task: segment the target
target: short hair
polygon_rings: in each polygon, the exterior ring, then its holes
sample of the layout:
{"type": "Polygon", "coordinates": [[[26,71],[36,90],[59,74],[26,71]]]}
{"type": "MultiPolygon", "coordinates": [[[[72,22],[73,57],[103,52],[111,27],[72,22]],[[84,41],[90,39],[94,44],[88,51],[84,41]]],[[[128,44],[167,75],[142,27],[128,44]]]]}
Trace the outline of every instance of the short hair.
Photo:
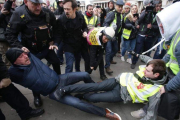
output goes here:
{"type": "Polygon", "coordinates": [[[86,9],[87,11],[89,6],[93,7],[93,5],[92,4],[88,4],[86,7],[86,9]]]}
{"type": "Polygon", "coordinates": [[[150,62],[148,62],[146,66],[152,65],[153,69],[152,71],[154,73],[152,74],[159,73],[159,77],[162,78],[166,72],[166,65],[164,61],[159,59],[155,59],[151,60],[150,62]]]}
{"type": "Polygon", "coordinates": [[[74,0],[64,0],[63,3],[64,4],[68,2],[71,2],[72,3],[72,7],[73,9],[77,8],[77,2],[74,0]]]}

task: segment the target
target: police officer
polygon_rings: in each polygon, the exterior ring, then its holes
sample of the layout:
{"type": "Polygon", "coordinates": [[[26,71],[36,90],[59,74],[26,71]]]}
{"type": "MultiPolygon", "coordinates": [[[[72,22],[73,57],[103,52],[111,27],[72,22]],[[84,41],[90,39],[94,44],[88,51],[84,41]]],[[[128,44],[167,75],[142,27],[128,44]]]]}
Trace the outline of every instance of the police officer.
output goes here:
{"type": "MultiPolygon", "coordinates": [[[[41,59],[45,58],[48,62],[52,63],[53,69],[57,72],[55,73],[60,74],[60,64],[58,59],[53,49],[57,49],[57,48],[53,43],[55,39],[56,38],[52,35],[55,31],[56,21],[56,19],[53,13],[49,10],[43,7],[41,9],[41,4],[44,1],[40,0],[24,0],[25,4],[16,9],[11,18],[8,25],[7,26],[7,31],[6,38],[9,43],[10,43],[11,47],[17,47],[22,49],[23,51],[28,52],[30,51],[32,53],[37,57],[41,59]],[[18,40],[18,34],[21,33],[21,37],[22,41],[20,43],[18,40]]],[[[33,92],[34,98],[34,105],[38,107],[42,105],[42,100],[41,102],[40,94],[36,93],[33,92]]]]}

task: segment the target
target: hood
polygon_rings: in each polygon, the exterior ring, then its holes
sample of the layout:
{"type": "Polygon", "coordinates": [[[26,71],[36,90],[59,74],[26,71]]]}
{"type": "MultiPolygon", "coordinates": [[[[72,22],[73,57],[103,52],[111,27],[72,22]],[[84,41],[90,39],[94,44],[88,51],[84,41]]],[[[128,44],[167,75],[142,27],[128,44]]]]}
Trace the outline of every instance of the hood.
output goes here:
{"type": "Polygon", "coordinates": [[[173,36],[180,28],[180,16],[176,13],[179,13],[180,11],[179,6],[180,8],[180,2],[177,2],[167,7],[161,11],[162,12],[157,13],[156,18],[158,25],[158,26],[162,23],[164,29],[164,33],[163,35],[161,30],[160,28],[160,32],[163,38],[165,38],[165,41],[170,41],[173,36]]]}

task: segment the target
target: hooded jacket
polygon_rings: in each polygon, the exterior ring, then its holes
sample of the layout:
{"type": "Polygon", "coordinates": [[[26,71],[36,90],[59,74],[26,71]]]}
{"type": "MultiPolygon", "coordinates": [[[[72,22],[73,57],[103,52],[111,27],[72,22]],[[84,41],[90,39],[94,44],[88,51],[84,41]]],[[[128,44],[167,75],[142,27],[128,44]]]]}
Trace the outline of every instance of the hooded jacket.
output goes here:
{"type": "Polygon", "coordinates": [[[109,8],[109,3],[111,2],[115,3],[113,2],[115,1],[111,0],[108,2],[108,8],[104,9],[106,10],[106,14],[109,13],[109,12],[114,10],[114,4],[112,9],[109,8]]]}
{"type": "MultiPolygon", "coordinates": [[[[174,11],[180,12],[179,5],[180,7],[180,2],[177,2],[169,6],[163,10],[159,13],[158,13],[156,17],[158,24],[159,26],[162,23],[164,30],[164,34],[162,33],[162,29],[160,29],[160,32],[163,38],[165,38],[166,43],[167,42],[170,42],[178,30],[180,30],[180,16],[176,14],[174,14],[174,11]]],[[[170,91],[172,90],[176,91],[179,87],[180,89],[180,72],[178,72],[176,76],[175,76],[170,80],[166,86],[166,90],[170,91]]],[[[175,56],[179,65],[180,68],[180,43],[179,41],[174,49],[175,49],[175,56]]],[[[168,54],[166,54],[163,59],[167,64],[170,59],[170,55],[168,54]]]]}
{"type": "Polygon", "coordinates": [[[57,74],[46,65],[40,60],[33,55],[34,54],[29,53],[28,56],[31,62],[31,64],[26,66],[20,65],[12,65],[9,70],[9,74],[12,81],[23,86],[28,88],[32,90],[37,93],[41,94],[45,96],[51,93],[55,89],[59,82],[59,78],[57,74]]]}

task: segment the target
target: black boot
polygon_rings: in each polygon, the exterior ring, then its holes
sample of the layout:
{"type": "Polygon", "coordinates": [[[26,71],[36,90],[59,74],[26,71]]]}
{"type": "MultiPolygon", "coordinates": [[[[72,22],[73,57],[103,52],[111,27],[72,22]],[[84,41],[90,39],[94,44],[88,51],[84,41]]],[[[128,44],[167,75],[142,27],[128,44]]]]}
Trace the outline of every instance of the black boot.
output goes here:
{"type": "Polygon", "coordinates": [[[40,96],[41,95],[33,92],[34,98],[34,103],[35,107],[41,107],[42,105],[42,101],[40,96]]]}
{"type": "Polygon", "coordinates": [[[44,113],[44,109],[32,109],[28,116],[21,120],[27,120],[33,117],[37,117],[43,114],[44,113]]]}

